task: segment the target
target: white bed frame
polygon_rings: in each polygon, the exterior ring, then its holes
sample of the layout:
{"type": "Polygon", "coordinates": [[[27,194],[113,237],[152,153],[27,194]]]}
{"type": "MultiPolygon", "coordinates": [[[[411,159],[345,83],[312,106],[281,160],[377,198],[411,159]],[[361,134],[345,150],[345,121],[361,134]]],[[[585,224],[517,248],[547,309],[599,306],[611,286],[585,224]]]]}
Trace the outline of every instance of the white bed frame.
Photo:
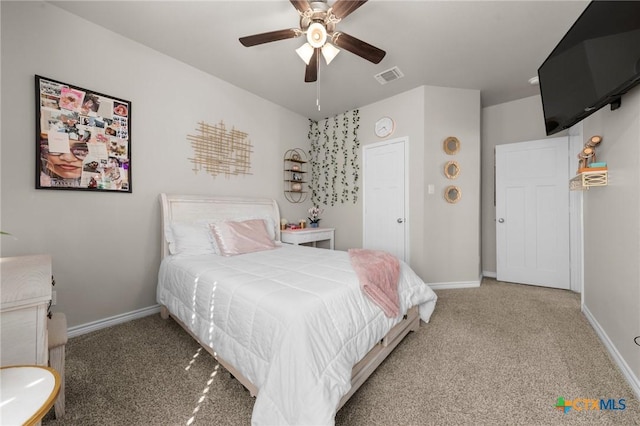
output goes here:
{"type": "MultiPolygon", "coordinates": [[[[161,259],[169,255],[168,243],[165,237],[165,226],[174,221],[189,222],[230,220],[249,217],[272,217],[274,221],[276,239],[280,240],[280,217],[278,205],[275,200],[266,198],[222,197],[203,195],[170,195],[161,193],[160,200],[162,210],[161,233],[162,237],[161,250],[161,259]]],[[[419,328],[420,322],[418,307],[414,306],[405,314],[402,321],[391,329],[387,335],[369,351],[367,355],[354,366],[352,372],[352,386],[349,392],[343,396],[337,408],[339,410],[410,331],[415,331],[419,328]]],[[[214,348],[208,346],[198,339],[188,326],[175,317],[166,307],[161,306],[161,318],[166,319],[170,316],[183,328],[208,352],[240,382],[250,392],[251,396],[256,396],[258,392],[257,388],[233,366],[233,360],[224,360],[215,352],[214,348]]]]}

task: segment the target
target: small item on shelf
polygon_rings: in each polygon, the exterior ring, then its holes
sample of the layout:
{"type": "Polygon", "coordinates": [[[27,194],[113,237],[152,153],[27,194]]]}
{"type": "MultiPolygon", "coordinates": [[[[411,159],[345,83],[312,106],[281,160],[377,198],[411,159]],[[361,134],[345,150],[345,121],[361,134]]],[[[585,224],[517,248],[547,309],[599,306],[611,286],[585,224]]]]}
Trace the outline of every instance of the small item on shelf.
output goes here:
{"type": "Polygon", "coordinates": [[[601,142],[602,142],[602,137],[597,135],[594,136],[593,135],[585,145],[592,148],[596,146],[601,142]]]}
{"type": "Polygon", "coordinates": [[[300,227],[301,229],[305,229],[306,227],[306,220],[302,219],[299,222],[300,227]]]}
{"type": "Polygon", "coordinates": [[[318,217],[323,213],[323,210],[316,206],[314,206],[308,210],[309,217],[308,218],[310,222],[310,227],[315,228],[319,227],[319,221],[322,220],[318,217]]]}
{"type": "Polygon", "coordinates": [[[291,166],[291,170],[294,171],[300,171],[300,165],[296,164],[295,164],[291,166]]]}
{"type": "Polygon", "coordinates": [[[578,169],[577,174],[585,173],[589,173],[606,171],[609,169],[605,166],[606,167],[586,167],[578,169]]]}
{"type": "Polygon", "coordinates": [[[281,230],[285,230],[287,226],[288,222],[288,220],[284,218],[283,217],[280,221],[280,228],[281,230]]]}
{"type": "Polygon", "coordinates": [[[595,155],[595,151],[594,149],[589,147],[585,147],[578,155],[579,163],[579,168],[584,168],[588,167],[589,162],[593,160],[592,159],[595,155]]]}
{"type": "Polygon", "coordinates": [[[302,187],[301,183],[296,182],[291,185],[291,190],[295,192],[300,192],[302,191],[302,187]]]}
{"type": "Polygon", "coordinates": [[[584,147],[578,155],[579,162],[578,169],[578,173],[581,173],[581,169],[592,167],[606,167],[606,163],[602,162],[598,163],[596,159],[596,152],[595,147],[602,142],[602,137],[597,135],[592,137],[585,143],[584,147]]]}

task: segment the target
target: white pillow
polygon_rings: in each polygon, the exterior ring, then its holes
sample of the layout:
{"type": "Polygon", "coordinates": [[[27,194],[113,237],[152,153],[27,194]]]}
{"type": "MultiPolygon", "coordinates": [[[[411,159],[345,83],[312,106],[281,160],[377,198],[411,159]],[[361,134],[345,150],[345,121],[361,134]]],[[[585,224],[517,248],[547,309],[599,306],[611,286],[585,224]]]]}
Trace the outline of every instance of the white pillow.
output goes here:
{"type": "Polygon", "coordinates": [[[216,249],[215,242],[206,223],[171,222],[165,229],[165,234],[169,247],[170,254],[192,255],[211,254],[218,254],[216,249]]]}

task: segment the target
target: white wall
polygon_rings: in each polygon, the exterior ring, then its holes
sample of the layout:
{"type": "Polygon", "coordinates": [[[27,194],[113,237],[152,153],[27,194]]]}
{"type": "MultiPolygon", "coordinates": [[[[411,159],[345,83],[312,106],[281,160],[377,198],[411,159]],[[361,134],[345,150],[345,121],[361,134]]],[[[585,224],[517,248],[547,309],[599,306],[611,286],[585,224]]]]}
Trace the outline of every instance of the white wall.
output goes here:
{"type": "Polygon", "coordinates": [[[282,157],[286,149],[298,146],[308,151],[307,119],[209,75],[81,19],[49,4],[40,2],[1,2],[1,90],[2,94],[1,165],[1,229],[15,235],[17,239],[2,237],[1,256],[47,253],[52,254],[58,304],[54,309],[66,313],[71,327],[155,305],[155,291],[160,249],[160,214],[158,196],[159,192],[260,196],[276,198],[284,216],[304,217],[308,205],[292,204],[283,199],[282,157]],[[132,194],[45,190],[35,190],[35,136],[34,73],[39,75],[132,101],[132,194]],[[251,175],[227,178],[194,172],[188,158],[194,155],[185,136],[193,133],[199,120],[214,124],[221,122],[248,133],[253,145],[251,175]]]}
{"type": "Polygon", "coordinates": [[[475,90],[443,88],[428,86],[425,93],[425,114],[424,189],[425,198],[424,213],[424,253],[423,262],[426,268],[426,282],[435,284],[458,283],[469,285],[479,284],[481,270],[480,263],[480,92],[475,90]],[[460,186],[462,197],[456,205],[446,202],[443,196],[445,188],[450,185],[460,186]],[[443,149],[443,141],[450,136],[456,136],[460,141],[460,151],[455,156],[447,155],[443,149]],[[451,160],[457,160],[460,166],[460,176],[454,180],[448,180],[444,174],[444,164],[451,160]],[[435,193],[431,195],[427,192],[428,184],[435,184],[435,193]]]}
{"type": "MultiPolygon", "coordinates": [[[[290,204],[283,198],[282,155],[287,148],[300,147],[308,151],[308,119],[43,2],[2,2],[2,78],[1,205],[2,229],[13,233],[19,239],[1,238],[1,256],[41,253],[52,254],[58,303],[54,310],[66,312],[71,328],[155,305],[155,288],[159,258],[159,192],[273,196],[279,203],[283,217],[304,218],[310,203],[290,204]],[[34,73],[132,101],[132,144],[133,194],[117,194],[45,190],[35,190],[34,73]],[[215,124],[221,120],[249,134],[254,147],[252,175],[227,179],[194,172],[188,159],[192,154],[187,138],[200,120],[215,124]],[[104,61],[117,55],[117,63],[104,61]]],[[[374,121],[387,114],[396,120],[396,131],[390,138],[405,136],[410,140],[410,264],[427,283],[479,283],[479,185],[480,96],[477,90],[421,87],[360,109],[360,140],[363,145],[380,141],[373,133],[374,121]],[[448,182],[441,169],[448,158],[442,150],[442,141],[448,136],[458,136],[463,146],[457,158],[463,171],[455,183],[462,188],[463,200],[454,206],[445,202],[441,194],[448,182]],[[435,194],[427,194],[427,184],[435,185],[435,194]]],[[[362,207],[360,203],[326,208],[322,225],[336,227],[336,248],[362,247],[362,207]]]]}
{"type": "MultiPolygon", "coordinates": [[[[480,266],[480,233],[479,226],[480,198],[480,92],[475,90],[423,86],[375,103],[359,108],[360,118],[359,138],[362,146],[406,136],[409,140],[409,194],[410,200],[408,223],[410,231],[409,264],[428,284],[479,284],[480,266]],[[396,123],[395,133],[384,139],[376,137],[373,131],[375,122],[382,116],[390,116],[396,123]],[[442,149],[443,140],[453,135],[460,139],[462,148],[457,156],[447,156],[442,149]],[[451,184],[459,185],[462,191],[462,200],[457,204],[448,204],[443,197],[444,188],[451,184]],[[454,181],[446,179],[443,171],[444,163],[455,158],[461,165],[461,176],[454,181]],[[433,184],[435,188],[434,194],[428,194],[428,184],[433,184]]],[[[325,208],[322,225],[336,227],[336,248],[343,249],[362,246],[362,205],[360,199],[356,204],[348,203],[325,208]]]]}
{"type": "Polygon", "coordinates": [[[607,161],[610,185],[600,188],[592,188],[583,194],[584,216],[584,308],[590,318],[596,322],[596,329],[605,333],[607,338],[635,377],[636,394],[640,397],[640,346],[636,345],[633,339],[640,334],[640,87],[636,87],[622,98],[622,107],[613,112],[607,106],[585,120],[583,130],[585,140],[595,135],[603,136],[603,140],[597,148],[597,161],[607,161]]]}
{"type": "MultiPolygon", "coordinates": [[[[421,217],[422,195],[421,189],[423,180],[418,177],[422,175],[423,130],[424,88],[417,88],[385,100],[359,108],[360,125],[359,130],[359,138],[361,147],[358,153],[358,161],[361,170],[360,179],[362,179],[362,147],[369,144],[405,136],[409,138],[410,172],[410,180],[409,184],[410,200],[414,200],[410,208],[410,217],[421,217]],[[374,135],[374,124],[381,116],[388,116],[394,119],[396,125],[394,134],[383,140],[374,135]]],[[[336,248],[343,250],[362,247],[363,216],[362,195],[362,190],[356,204],[350,202],[325,208],[323,226],[336,227],[336,248]]],[[[412,238],[410,250],[411,256],[409,263],[421,277],[420,266],[413,254],[419,251],[419,238],[412,238]]],[[[421,229],[421,222],[410,219],[410,226],[412,230],[421,229]]],[[[362,189],[362,180],[358,184],[362,189]]]]}
{"type": "MultiPolygon", "coordinates": [[[[598,332],[636,392],[640,396],[640,347],[634,344],[633,338],[640,335],[640,104],[640,87],[637,87],[622,98],[622,108],[614,112],[605,107],[582,122],[584,142],[594,135],[602,135],[603,141],[597,148],[598,161],[607,161],[609,169],[609,186],[583,192],[584,250],[583,310],[598,332]]],[[[495,214],[493,185],[494,147],[499,144],[546,138],[540,95],[482,109],[482,248],[483,270],[495,274],[495,214]]]]}

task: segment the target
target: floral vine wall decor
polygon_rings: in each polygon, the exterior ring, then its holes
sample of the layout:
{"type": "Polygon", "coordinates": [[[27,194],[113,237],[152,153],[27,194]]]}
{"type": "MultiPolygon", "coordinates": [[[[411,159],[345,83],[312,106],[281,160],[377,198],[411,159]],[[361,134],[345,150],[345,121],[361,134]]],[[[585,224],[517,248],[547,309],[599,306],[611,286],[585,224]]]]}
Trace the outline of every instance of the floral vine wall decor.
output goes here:
{"type": "Polygon", "coordinates": [[[309,128],[311,181],[309,186],[311,191],[311,201],[316,205],[334,205],[351,201],[355,204],[358,200],[360,171],[358,156],[360,145],[358,137],[359,121],[359,110],[356,109],[346,113],[322,120],[321,122],[309,120],[309,128]]]}
{"type": "Polygon", "coordinates": [[[215,177],[219,174],[224,174],[227,178],[232,175],[250,174],[252,145],[247,133],[234,129],[227,131],[225,124],[221,121],[218,125],[211,125],[200,121],[197,128],[198,134],[194,135],[187,135],[187,140],[191,142],[194,153],[194,158],[188,158],[194,165],[193,171],[197,173],[202,169],[215,177]]]}

